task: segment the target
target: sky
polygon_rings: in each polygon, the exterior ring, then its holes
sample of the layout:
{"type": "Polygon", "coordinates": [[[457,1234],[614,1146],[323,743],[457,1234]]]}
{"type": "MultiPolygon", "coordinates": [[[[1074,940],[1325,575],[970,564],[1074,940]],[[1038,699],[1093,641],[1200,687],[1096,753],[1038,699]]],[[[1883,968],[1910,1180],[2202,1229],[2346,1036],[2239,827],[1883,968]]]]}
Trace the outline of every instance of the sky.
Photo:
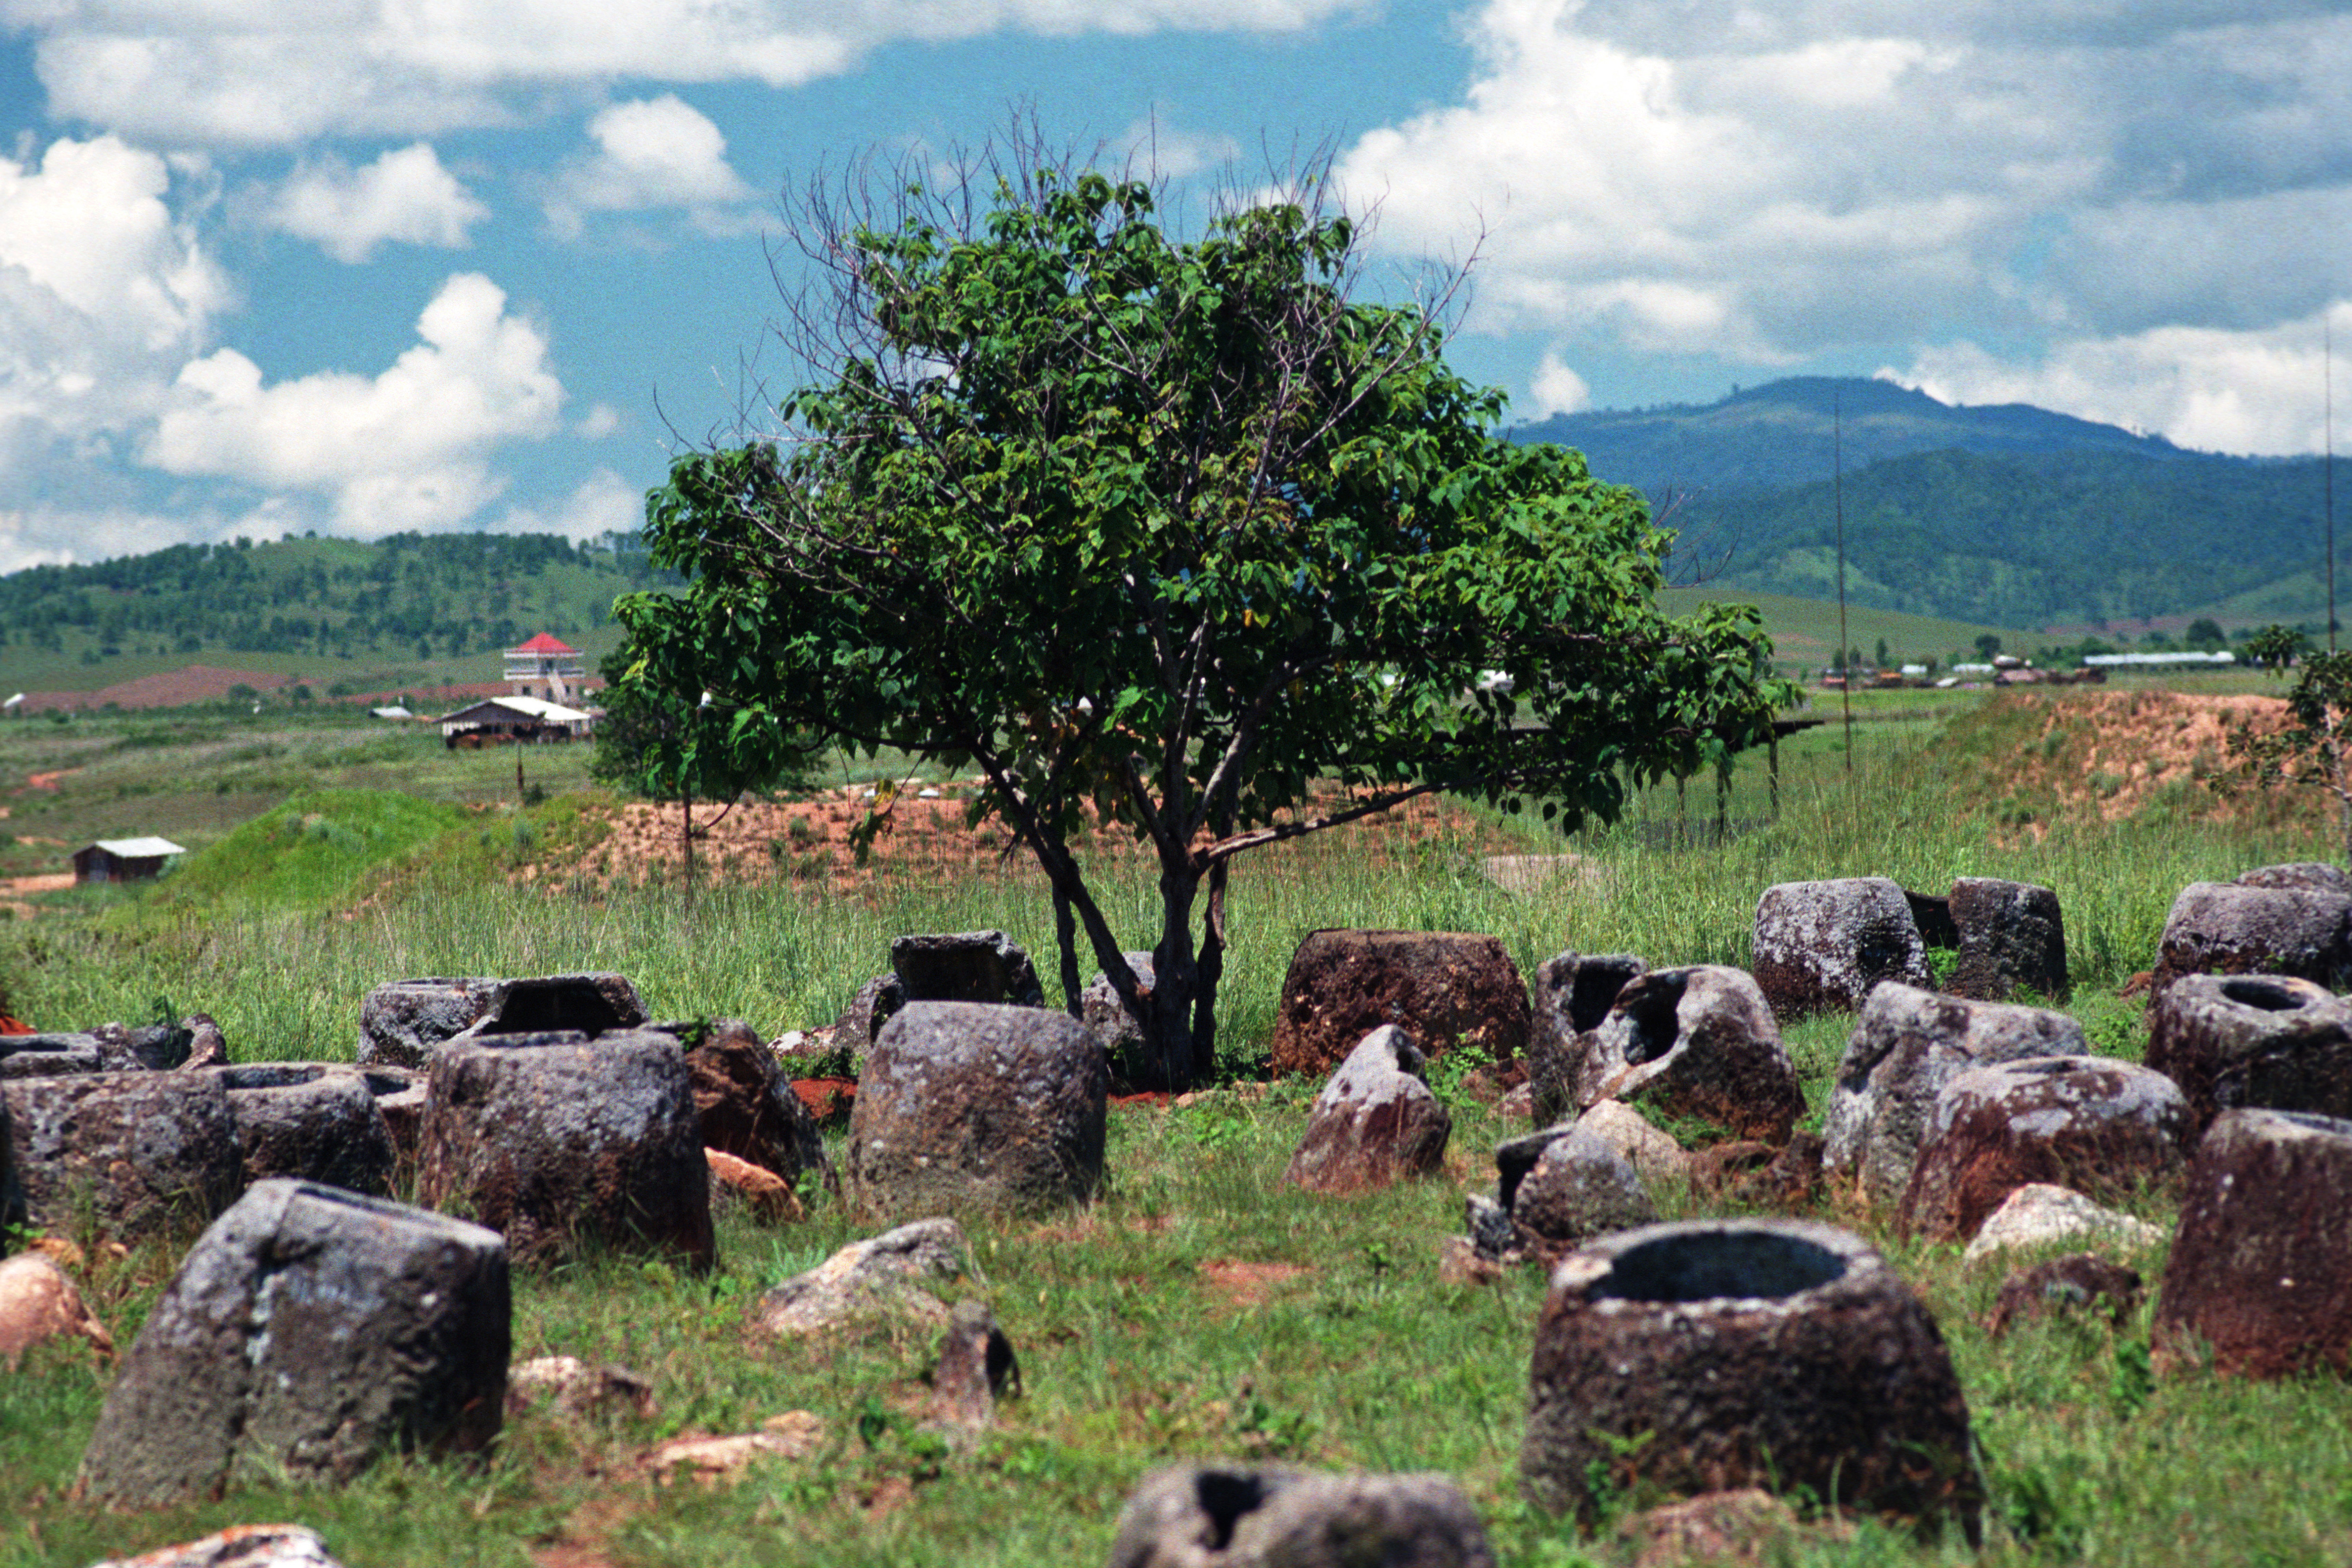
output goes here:
{"type": "Polygon", "coordinates": [[[1696,401],[1791,374],[1883,375],[1953,403],[2029,402],[2218,451],[2314,453],[2331,438],[2331,338],[2352,341],[2352,0],[0,0],[0,571],[236,538],[494,528],[591,535],[635,527],[674,451],[761,426],[759,390],[773,384],[786,194],[866,164],[935,169],[1024,114],[1056,141],[1155,166],[1183,196],[1328,149],[1343,201],[1370,218],[1375,288],[1468,260],[1472,286],[1450,357],[1511,396],[1511,416],[1696,401]]]}

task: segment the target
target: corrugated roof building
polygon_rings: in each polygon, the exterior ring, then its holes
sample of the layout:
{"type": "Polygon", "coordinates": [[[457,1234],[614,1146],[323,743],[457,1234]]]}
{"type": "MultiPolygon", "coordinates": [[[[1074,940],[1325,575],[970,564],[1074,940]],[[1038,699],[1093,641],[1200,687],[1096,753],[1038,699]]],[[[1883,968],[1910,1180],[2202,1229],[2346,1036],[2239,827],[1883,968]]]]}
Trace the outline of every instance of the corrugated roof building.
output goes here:
{"type": "Polygon", "coordinates": [[[186,853],[183,847],[159,837],[95,841],[72,856],[76,883],[108,882],[152,879],[159,877],[168,858],[186,853]]]}

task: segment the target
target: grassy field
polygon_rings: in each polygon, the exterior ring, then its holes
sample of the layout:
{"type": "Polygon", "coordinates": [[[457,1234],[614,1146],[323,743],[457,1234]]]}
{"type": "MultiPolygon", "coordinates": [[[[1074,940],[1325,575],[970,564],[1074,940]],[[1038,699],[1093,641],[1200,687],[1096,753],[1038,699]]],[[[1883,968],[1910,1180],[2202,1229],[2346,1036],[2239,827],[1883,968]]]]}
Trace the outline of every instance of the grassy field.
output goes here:
{"type": "MultiPolygon", "coordinates": [[[[2026,655],[2042,639],[2038,632],[1850,605],[1847,616],[1848,646],[1862,648],[1865,660],[1874,658],[1878,641],[1885,639],[1892,664],[1936,659],[1948,666],[1958,654],[1973,659],[1978,637],[1989,633],[2000,637],[2006,650],[2026,655]]],[[[1834,659],[1838,645],[1838,611],[1833,601],[1751,592],[1747,589],[1700,587],[1668,589],[1660,595],[1661,605],[1674,615],[1687,615],[1700,602],[1752,603],[1761,611],[1766,628],[1774,639],[1777,660],[1786,669],[1807,668],[1816,672],[1834,659]]]]}
{"type": "MultiPolygon", "coordinates": [[[[1533,1269],[1483,1289],[1441,1285],[1433,1263],[1508,1128],[1441,1071],[1457,1121],[1444,1177],[1354,1200],[1312,1199],[1278,1184],[1316,1085],[1113,1113],[1108,1193],[1085,1212],[972,1227],[989,1299],[1021,1355],[1026,1391],[974,1453],[950,1454],[912,1424],[936,1342],[918,1332],[812,1347],[751,1341],[742,1325],[757,1292],[859,1234],[834,1205],[778,1230],[729,1218],[710,1277],[608,1256],[520,1280],[514,1354],[567,1353],[628,1365],[655,1383],[654,1417],[523,1415],[480,1467],[394,1458],[339,1492],[254,1491],[147,1515],[101,1515],[66,1495],[110,1373],[86,1349],[41,1348],[0,1389],[0,1568],[70,1568],[245,1521],[301,1520],[352,1568],[431,1563],[551,1568],[752,1563],[1024,1564],[1103,1562],[1119,1502],[1145,1468],[1189,1456],[1262,1456],[1327,1467],[1445,1470],[1475,1499],[1507,1565],[1629,1563],[1610,1521],[1585,1534],[1522,1506],[1515,1481],[1531,1331],[1543,1284],[1533,1269]],[[742,1430],[796,1408],[819,1415],[829,1436],[817,1458],[765,1463],[734,1487],[657,1486],[635,1462],[660,1436],[742,1430]]],[[[429,810],[410,825],[434,853],[347,851],[275,904],[190,886],[39,906],[35,919],[0,923],[0,961],[16,1011],[53,1026],[202,1007],[218,1016],[238,1058],[349,1058],[364,989],[398,975],[617,968],[635,975],[656,1016],[742,1016],[767,1031],[828,1021],[899,931],[1003,926],[1039,955],[1051,952],[1045,900],[1026,872],[829,885],[521,887],[509,880],[554,844],[595,831],[577,796],[517,806],[509,755],[352,757],[377,739],[326,724],[125,746],[131,729],[76,728],[83,772],[60,782],[50,816],[211,795],[288,806],[275,826],[207,841],[261,857],[292,822],[362,820],[376,806],[307,796],[382,769],[461,819],[434,837],[429,810]]],[[[1519,820],[1456,810],[1416,834],[1334,834],[1244,863],[1234,882],[1223,1061],[1243,1075],[1263,1060],[1284,967],[1305,931],[1339,924],[1494,931],[1525,969],[1561,950],[1638,952],[1654,963],[1745,962],[1756,896],[1771,881],[1875,872],[1934,891],[1962,873],[2046,882],[2064,901],[2077,1012],[2103,1049],[2137,1057],[2145,1024],[2121,984],[2148,964],[2168,902],[2183,882],[2326,852],[2315,813],[2170,790],[2115,822],[2054,787],[2032,822],[2003,819],[2026,759],[2057,769],[2086,710],[1947,692],[1861,697],[1853,752],[1834,724],[1783,746],[1778,816],[1761,768],[1740,770],[1716,832],[1713,781],[1648,792],[1625,825],[1562,842],[1519,820]],[[1522,897],[1482,872],[1495,852],[1580,854],[1580,869],[1522,897]]],[[[2336,1564],[2352,1559],[2352,1394],[2328,1378],[2267,1385],[2146,1373],[2147,1307],[2121,1328],[2063,1318],[1991,1342],[1979,1325],[2000,1273],[1963,1268],[1957,1248],[1898,1245],[1874,1219],[1831,1206],[1885,1250],[1939,1317],[1970,1403],[1993,1499],[1982,1559],[1994,1563],[2336,1564]]],[[[1812,1528],[1789,1555],[1800,1563],[1944,1563],[1972,1555],[1957,1541],[1921,1544],[1865,1522],[1812,1528]]],[[[94,1266],[85,1282],[100,1314],[127,1344],[178,1258],[159,1244],[94,1266]]],[[[1850,1022],[1830,1017],[1789,1032],[1816,1121],[1850,1022]]],[[[0,792],[23,812],[26,777],[59,759],[0,732],[0,792]]],[[[1138,870],[1108,900],[1122,933],[1141,932],[1152,889],[1138,870]]],[[[1660,1195],[1670,1214],[1720,1211],[1679,1190],[1660,1195]]],[[[2162,1247],[2126,1258],[2154,1281],[2162,1247]]]]}

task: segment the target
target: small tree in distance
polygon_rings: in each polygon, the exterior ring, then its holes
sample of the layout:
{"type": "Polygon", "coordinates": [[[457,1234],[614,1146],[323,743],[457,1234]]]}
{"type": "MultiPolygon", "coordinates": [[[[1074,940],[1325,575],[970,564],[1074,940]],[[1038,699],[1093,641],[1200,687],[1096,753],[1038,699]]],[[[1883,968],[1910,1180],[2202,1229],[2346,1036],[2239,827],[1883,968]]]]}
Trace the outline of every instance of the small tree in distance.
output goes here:
{"type": "Polygon", "coordinates": [[[2250,636],[2243,646],[2246,658],[2277,677],[2293,666],[2297,679],[2286,695],[2287,724],[2265,733],[2244,722],[2232,731],[2227,742],[2236,765],[2212,781],[2214,788],[2226,794],[2249,784],[2273,788],[2281,784],[2322,788],[2334,797],[2338,809],[2344,863],[2352,866],[2352,651],[2322,653],[2312,650],[2305,635],[2274,624],[2250,636]]]}
{"type": "Polygon", "coordinates": [[[786,211],[814,282],[789,299],[782,334],[807,374],[763,437],[681,456],[647,505],[653,558],[688,578],[682,596],[624,598],[620,688],[676,688],[672,668],[698,669],[737,732],[803,730],[868,752],[888,747],[983,777],[974,816],[1000,818],[1044,871],[1055,908],[1063,985],[1076,1007],[1079,934],[1150,1044],[1140,1078],[1181,1089],[1212,1070],[1230,865],[1250,850],[1351,823],[1444,790],[1574,823],[1617,814],[1630,784],[1696,772],[1767,734],[1774,707],[1791,699],[1750,608],[1708,605],[1681,622],[1654,607],[1668,542],[1633,490],[1594,482],[1577,453],[1499,438],[1500,395],[1465,384],[1444,364],[1443,304],[1360,300],[1358,228],[1324,206],[1319,168],[1283,195],[1228,206],[1188,241],[1164,228],[1151,186],[1082,170],[1021,136],[936,190],[895,169],[813,186],[786,211]],[[1152,986],[1141,986],[1077,845],[1098,824],[1147,846],[1158,873],[1152,986]]]}

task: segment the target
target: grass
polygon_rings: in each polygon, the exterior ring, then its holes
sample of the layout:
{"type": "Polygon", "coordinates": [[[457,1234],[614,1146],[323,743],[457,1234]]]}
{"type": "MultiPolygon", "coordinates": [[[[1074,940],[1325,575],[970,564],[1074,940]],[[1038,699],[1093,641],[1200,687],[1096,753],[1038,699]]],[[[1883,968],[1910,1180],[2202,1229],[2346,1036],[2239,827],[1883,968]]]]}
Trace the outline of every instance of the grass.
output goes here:
{"type": "MultiPolygon", "coordinates": [[[[524,1415],[481,1466],[394,1458],[341,1491],[245,1490],[225,1500],[127,1517],[92,1512],[65,1495],[110,1373],[84,1350],[47,1346],[0,1384],[0,1493],[20,1500],[0,1530],[0,1568],[67,1568],[263,1518],[310,1522],[352,1568],[430,1563],[636,1568],[740,1563],[1022,1564],[1103,1561],[1119,1500],[1145,1468],[1191,1456],[1265,1457],[1325,1467],[1444,1470],[1465,1487],[1508,1565],[1625,1563],[1622,1545],[1530,1513],[1515,1485],[1530,1336],[1543,1282],[1532,1269],[1482,1289],[1441,1285],[1433,1263],[1468,1190],[1492,1185],[1491,1146],[1513,1129],[1464,1099],[1444,1177],[1351,1200],[1312,1199],[1278,1184],[1314,1085],[1283,1082],[1259,1100],[1216,1094],[1187,1108],[1113,1112],[1108,1194],[1081,1213],[971,1226],[991,1301],[1021,1355],[1026,1391],[975,1454],[950,1456],[912,1426],[935,1343],[912,1332],[815,1347],[751,1342],[741,1326],[758,1291],[859,1234],[833,1205],[783,1230],[724,1220],[719,1268],[701,1279],[613,1256],[518,1279],[515,1356],[563,1352],[631,1366],[656,1385],[655,1417],[524,1415]],[[743,1430],[792,1408],[824,1417],[828,1445],[814,1460],[765,1463],[733,1488],[656,1487],[633,1460],[661,1436],[743,1430]],[[1230,1289],[1233,1263],[1283,1267],[1254,1301],[1230,1289]]],[[[2121,983],[2149,963],[2166,908],[2183,882],[2325,853],[2309,813],[2247,811],[2181,795],[2115,825],[2064,810],[2021,826],[1999,810],[2027,721],[2002,705],[1908,692],[1865,695],[1850,760],[1837,725],[1784,745],[1778,820],[1760,769],[1741,771],[1724,805],[1734,831],[1717,841],[1712,785],[1647,792],[1624,825],[1563,841],[1520,819],[1457,811],[1415,836],[1328,835],[1244,864],[1233,885],[1234,946],[1223,1002],[1227,1063],[1241,1071],[1262,1060],[1287,957],[1307,930],[1345,924],[1495,931],[1524,969],[1562,950],[1638,952],[1654,963],[1745,962],[1756,897],[1773,880],[1877,872],[1936,891],[1959,873],[2013,877],[2055,887],[2064,903],[2078,1014],[2104,1049],[2137,1056],[2145,1024],[2121,983]],[[1501,851],[1578,853],[1589,869],[1514,896],[1482,874],[1481,857],[1501,851]]],[[[467,814],[427,868],[362,879],[322,907],[323,869],[292,905],[174,900],[171,884],[90,920],[53,912],[0,931],[12,1007],[47,1025],[152,1016],[159,998],[215,1014],[237,1058],[348,1058],[366,987],[399,975],[616,968],[635,976],[656,1016],[740,1015],[766,1030],[829,1021],[900,931],[1003,927],[1041,957],[1051,952],[1045,901],[1027,874],[885,879],[859,888],[517,887],[506,878],[549,846],[594,833],[578,797],[467,814]]],[[[2149,1308],[2118,1329],[2063,1318],[1990,1342],[1979,1326],[2000,1271],[1963,1269],[1958,1249],[1900,1244],[1870,1217],[1836,1211],[1885,1251],[1938,1316],[1969,1396],[1994,1496],[1983,1560],[1995,1563],[2334,1563],[2352,1555],[2352,1396],[2332,1378],[2265,1385],[2142,1372],[2149,1308]]],[[[100,750],[91,761],[183,773],[190,794],[242,767],[331,777],[310,760],[370,742],[356,731],[282,731],[100,750]]],[[[176,1262],[177,1247],[158,1244],[92,1269],[92,1304],[127,1344],[176,1262]]],[[[1850,1539],[1809,1534],[1790,1557],[1801,1563],[1958,1563],[1958,1542],[1918,1544],[1865,1523],[1850,1539]]],[[[1851,1023],[1824,1017],[1787,1032],[1816,1116],[1851,1023]]],[[[1112,876],[1104,896],[1122,935],[1146,929],[1153,890],[1139,868],[1112,876]]],[[[465,777],[423,773],[437,809],[458,810],[465,777]]],[[[2155,1280],[2163,1248],[2126,1258],[2155,1280]]],[[[1662,1197],[1671,1214],[1704,1208],[1680,1191],[1662,1197]]]]}

